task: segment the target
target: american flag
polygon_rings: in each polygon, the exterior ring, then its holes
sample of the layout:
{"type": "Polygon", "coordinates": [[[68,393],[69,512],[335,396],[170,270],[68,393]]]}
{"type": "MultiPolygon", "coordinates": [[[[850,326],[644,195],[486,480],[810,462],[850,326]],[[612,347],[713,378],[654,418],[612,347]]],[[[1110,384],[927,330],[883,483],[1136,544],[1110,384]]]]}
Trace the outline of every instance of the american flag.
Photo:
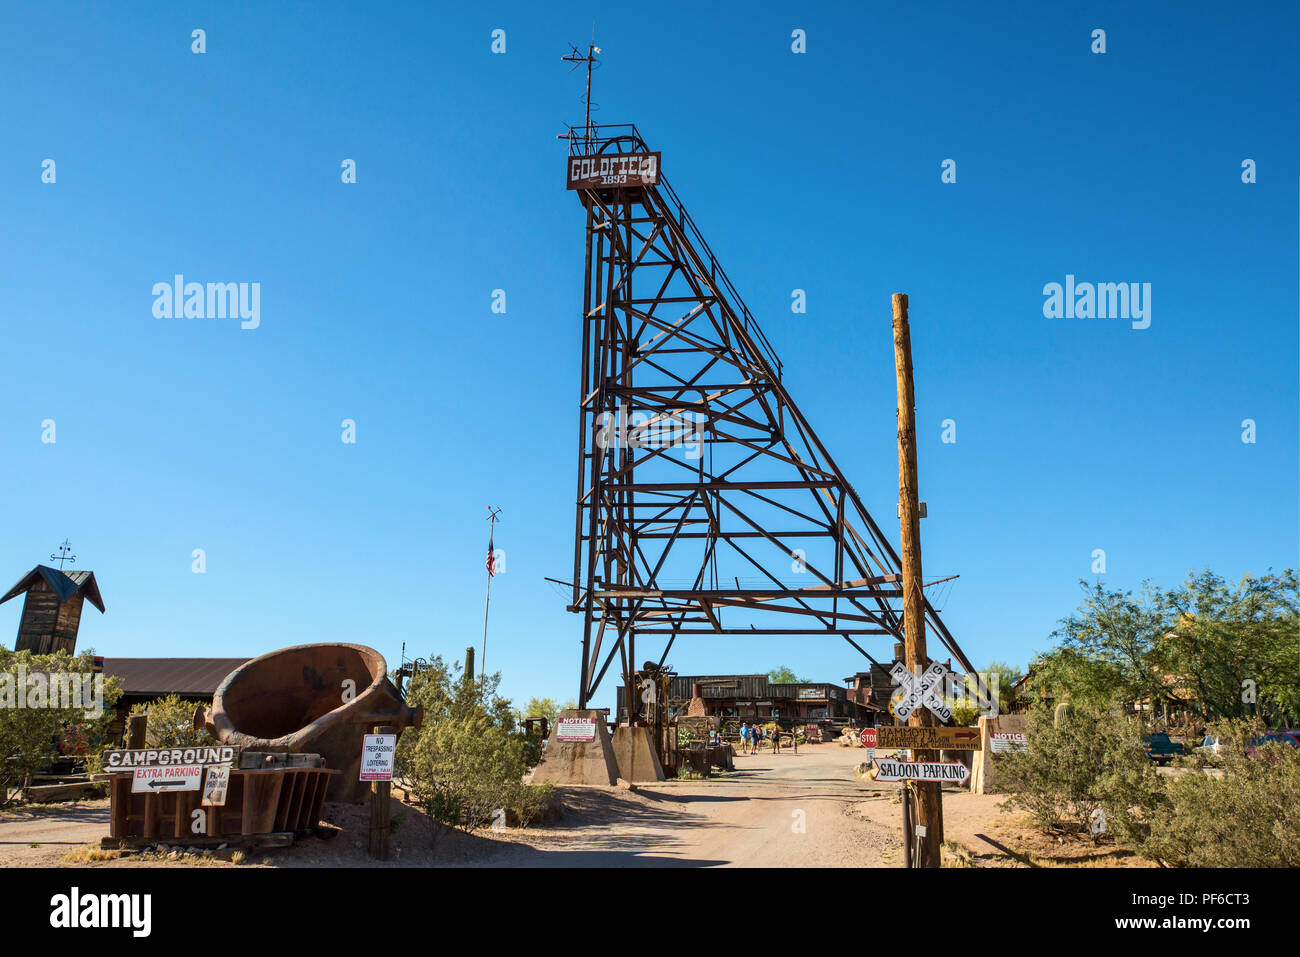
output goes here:
{"type": "Polygon", "coordinates": [[[490,577],[494,577],[496,572],[496,567],[492,535],[490,537],[485,566],[490,577]]]}

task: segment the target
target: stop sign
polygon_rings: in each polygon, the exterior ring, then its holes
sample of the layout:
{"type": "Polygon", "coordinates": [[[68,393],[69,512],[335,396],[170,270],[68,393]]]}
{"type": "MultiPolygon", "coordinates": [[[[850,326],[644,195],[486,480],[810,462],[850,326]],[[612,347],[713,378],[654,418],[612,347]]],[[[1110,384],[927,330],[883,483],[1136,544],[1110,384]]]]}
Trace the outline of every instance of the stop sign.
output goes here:
{"type": "Polygon", "coordinates": [[[876,730],[873,728],[865,728],[860,734],[860,742],[864,748],[873,749],[876,747],[876,730]]]}

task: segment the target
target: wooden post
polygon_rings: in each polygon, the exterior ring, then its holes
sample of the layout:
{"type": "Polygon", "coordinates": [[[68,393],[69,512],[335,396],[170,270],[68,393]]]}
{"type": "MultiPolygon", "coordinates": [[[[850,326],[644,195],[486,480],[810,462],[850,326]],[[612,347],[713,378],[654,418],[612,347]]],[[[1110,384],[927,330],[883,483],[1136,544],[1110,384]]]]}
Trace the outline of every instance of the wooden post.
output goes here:
{"type": "Polygon", "coordinates": [[[126,745],[127,749],[142,749],[146,747],[146,737],[148,714],[129,716],[127,723],[126,745]]]}
{"type": "Polygon", "coordinates": [[[904,781],[902,792],[903,838],[905,852],[904,863],[905,868],[912,868],[914,838],[912,822],[911,791],[904,781]]]}
{"type": "MultiPolygon", "coordinates": [[[[389,860],[391,847],[390,805],[391,781],[371,781],[371,805],[369,847],[370,856],[379,860],[389,860]]],[[[397,734],[396,726],[376,726],[374,734],[397,734]]]]}
{"type": "MultiPolygon", "coordinates": [[[[918,677],[928,666],[925,637],[925,604],[922,589],[922,568],[920,538],[915,425],[915,406],[907,294],[894,294],[892,298],[894,343],[897,385],[897,426],[899,469],[899,507],[901,534],[902,582],[904,598],[904,647],[906,667],[918,677]]],[[[919,867],[939,868],[943,834],[941,784],[935,782],[916,782],[917,830],[921,833],[919,867]]],[[[933,714],[921,705],[908,718],[909,726],[932,726],[935,722],[933,714]]],[[[936,762],[940,756],[937,751],[918,750],[914,756],[917,761],[936,762]]]]}

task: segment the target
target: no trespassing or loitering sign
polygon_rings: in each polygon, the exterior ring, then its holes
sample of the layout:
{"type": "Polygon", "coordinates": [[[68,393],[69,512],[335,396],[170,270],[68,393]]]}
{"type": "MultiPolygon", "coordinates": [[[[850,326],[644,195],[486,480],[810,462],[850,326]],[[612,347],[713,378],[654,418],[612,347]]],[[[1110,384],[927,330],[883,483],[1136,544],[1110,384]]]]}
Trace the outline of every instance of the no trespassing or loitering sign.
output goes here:
{"type": "Polygon", "coordinates": [[[392,781],[397,734],[368,734],[364,736],[362,759],[360,767],[360,781],[392,781]]]}

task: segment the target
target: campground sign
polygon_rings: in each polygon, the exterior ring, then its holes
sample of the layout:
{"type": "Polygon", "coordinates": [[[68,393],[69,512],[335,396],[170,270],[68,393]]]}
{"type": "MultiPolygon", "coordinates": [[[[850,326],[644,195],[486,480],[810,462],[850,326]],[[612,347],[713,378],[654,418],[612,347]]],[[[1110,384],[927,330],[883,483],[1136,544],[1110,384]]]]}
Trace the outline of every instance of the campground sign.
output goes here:
{"type": "Polygon", "coordinates": [[[230,746],[195,746],[182,748],[111,750],[103,753],[103,769],[107,772],[146,767],[161,767],[183,765],[211,766],[233,764],[237,749],[230,746]]]}
{"type": "Polygon", "coordinates": [[[876,766],[875,780],[884,782],[917,781],[962,784],[966,782],[971,770],[961,763],[937,762],[916,762],[877,758],[875,762],[876,766]]]}

